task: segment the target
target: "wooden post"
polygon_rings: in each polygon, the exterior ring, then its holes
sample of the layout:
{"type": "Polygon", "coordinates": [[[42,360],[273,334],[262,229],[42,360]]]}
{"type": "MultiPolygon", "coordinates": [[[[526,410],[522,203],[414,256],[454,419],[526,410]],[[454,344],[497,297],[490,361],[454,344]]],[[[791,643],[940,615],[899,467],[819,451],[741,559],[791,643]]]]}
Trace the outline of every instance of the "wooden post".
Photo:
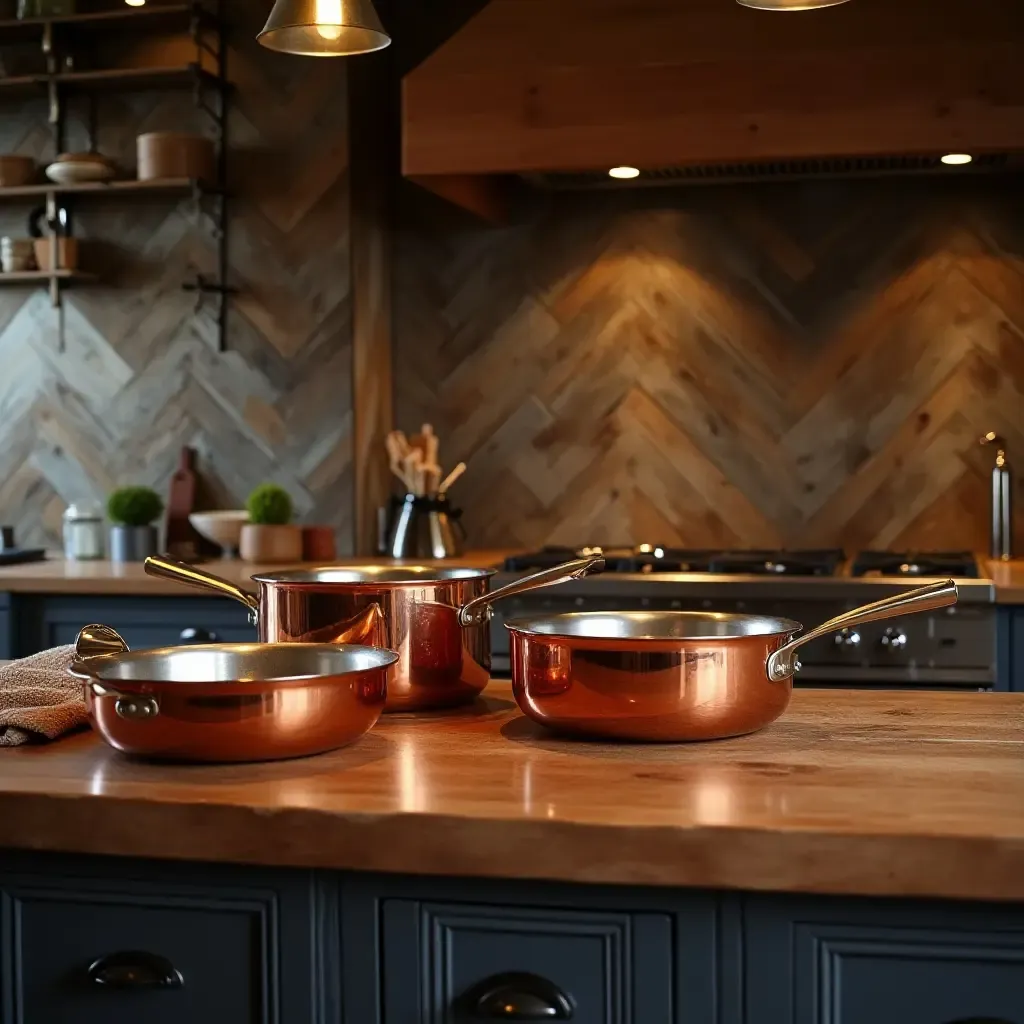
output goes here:
{"type": "MultiPolygon", "coordinates": [[[[387,503],[391,488],[384,448],[385,435],[393,427],[391,291],[391,237],[395,183],[400,173],[399,162],[400,115],[399,84],[391,47],[378,53],[350,58],[349,71],[350,203],[350,234],[353,325],[353,440],[354,551],[361,556],[375,553],[377,540],[377,508],[387,503]]],[[[388,5],[378,0],[378,10],[390,30],[388,5]]]]}

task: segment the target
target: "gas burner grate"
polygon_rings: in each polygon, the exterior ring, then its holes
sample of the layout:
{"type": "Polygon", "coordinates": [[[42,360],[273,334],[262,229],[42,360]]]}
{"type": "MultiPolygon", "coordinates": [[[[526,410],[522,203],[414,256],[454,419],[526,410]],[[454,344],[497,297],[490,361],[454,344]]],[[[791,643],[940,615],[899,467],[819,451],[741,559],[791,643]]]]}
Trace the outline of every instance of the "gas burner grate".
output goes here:
{"type": "Polygon", "coordinates": [[[586,547],[576,548],[549,546],[534,552],[514,555],[505,560],[505,571],[520,572],[538,571],[588,554],[603,554],[607,573],[712,573],[738,575],[830,576],[835,574],[845,560],[845,553],[838,549],[790,551],[729,551],[705,549],[689,549],[643,543],[634,547],[586,547]]]}
{"type": "Polygon", "coordinates": [[[975,557],[971,552],[910,552],[864,551],[857,555],[852,566],[852,575],[857,576],[894,576],[898,577],[939,576],[952,576],[966,578],[978,578],[980,574],[975,557]]]}
{"type": "Polygon", "coordinates": [[[721,574],[780,576],[833,576],[845,560],[845,553],[840,549],[814,549],[793,551],[767,550],[722,552],[711,559],[710,572],[721,574]]]}

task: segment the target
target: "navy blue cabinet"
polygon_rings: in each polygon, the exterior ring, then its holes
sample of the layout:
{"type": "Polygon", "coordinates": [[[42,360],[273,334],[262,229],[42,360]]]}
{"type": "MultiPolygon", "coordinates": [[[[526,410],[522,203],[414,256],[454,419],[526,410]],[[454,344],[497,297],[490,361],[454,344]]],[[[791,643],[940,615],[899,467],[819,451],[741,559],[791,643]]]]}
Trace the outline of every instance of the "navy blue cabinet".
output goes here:
{"type": "Polygon", "coordinates": [[[345,1020],[391,1024],[464,1024],[507,1019],[569,1020],[583,1024],[739,1024],[737,999],[719,997],[723,984],[734,993],[738,976],[728,975],[738,960],[725,964],[718,900],[710,893],[486,881],[355,876],[345,877],[342,890],[345,1020]]]}
{"type": "Polygon", "coordinates": [[[0,592],[0,660],[13,657],[13,638],[11,604],[10,595],[0,592]]]}
{"type": "Polygon", "coordinates": [[[507,1020],[512,1006],[526,1019],[577,1019],[593,1024],[638,1024],[671,1018],[672,920],[667,914],[637,914],[499,905],[480,905],[393,900],[383,905],[383,953],[384,1015],[389,1024],[455,1024],[461,1020],[507,1020]]]}
{"type": "Polygon", "coordinates": [[[787,897],[750,897],[745,910],[744,942],[747,1024],[959,1024],[965,1022],[1024,1024],[1024,911],[993,907],[787,897]]]}
{"type": "Polygon", "coordinates": [[[1005,660],[1007,684],[1005,688],[1015,692],[1024,691],[1024,608],[1010,607],[1002,611],[1008,622],[1008,649],[1005,660]]]}
{"type": "Polygon", "coordinates": [[[318,893],[311,873],[281,871],[270,874],[241,869],[177,867],[55,858],[18,857],[0,859],[0,1023],[8,1024],[214,1024],[324,1024],[327,1000],[313,967],[318,940],[315,933],[320,916],[318,893]]]}
{"type": "Polygon", "coordinates": [[[181,644],[185,631],[193,631],[195,640],[215,638],[225,642],[252,641],[257,638],[255,627],[249,623],[247,608],[228,599],[195,597],[106,597],[39,595],[12,595],[10,599],[14,623],[11,632],[11,657],[20,657],[54,646],[73,643],[82,625],[98,621],[116,629],[133,649],[181,644]]]}
{"type": "Polygon", "coordinates": [[[565,1020],[583,1024],[1024,1024],[1024,907],[814,897],[724,894],[670,890],[306,872],[0,853],[0,1024],[469,1024],[494,1020],[565,1020]]]}

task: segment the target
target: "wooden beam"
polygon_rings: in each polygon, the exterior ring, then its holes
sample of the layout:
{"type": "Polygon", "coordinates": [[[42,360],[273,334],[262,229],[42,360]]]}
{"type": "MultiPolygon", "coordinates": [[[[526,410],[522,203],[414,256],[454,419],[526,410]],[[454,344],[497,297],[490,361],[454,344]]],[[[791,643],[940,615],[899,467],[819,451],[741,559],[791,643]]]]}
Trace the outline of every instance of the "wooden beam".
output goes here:
{"type": "Polygon", "coordinates": [[[1024,78],[1020,73],[1024,23],[1017,0],[867,0],[812,14],[768,14],[743,8],[729,0],[653,0],[641,6],[620,0],[592,0],[585,12],[578,0],[492,0],[491,4],[403,82],[403,172],[408,175],[472,175],[600,168],[626,162],[648,167],[792,157],[932,153],[951,147],[976,152],[1024,149],[1024,78]]]}
{"type": "Polygon", "coordinates": [[[452,203],[462,207],[486,222],[497,225],[508,221],[515,192],[515,183],[502,176],[467,175],[460,174],[410,176],[410,180],[452,203]]]}

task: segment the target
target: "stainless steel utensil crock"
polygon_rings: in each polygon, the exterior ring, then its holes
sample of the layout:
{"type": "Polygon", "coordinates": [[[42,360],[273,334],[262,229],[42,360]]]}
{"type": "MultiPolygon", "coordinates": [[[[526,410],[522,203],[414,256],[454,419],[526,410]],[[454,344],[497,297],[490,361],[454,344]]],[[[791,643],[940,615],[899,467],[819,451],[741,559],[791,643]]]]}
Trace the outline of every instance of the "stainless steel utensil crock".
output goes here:
{"type": "Polygon", "coordinates": [[[130,652],[124,640],[111,628],[93,623],[79,632],[70,673],[84,680],[86,705],[93,725],[110,745],[129,753],[167,759],[218,762],[255,761],[304,756],[344,746],[361,736],[376,723],[385,705],[389,672],[399,658],[394,652],[364,646],[319,644],[211,644],[130,652]]]}
{"type": "Polygon", "coordinates": [[[150,557],[144,565],[147,573],[229,596],[247,606],[254,615],[261,642],[305,642],[357,643],[398,651],[399,659],[389,683],[387,711],[405,711],[454,706],[472,700],[488,683],[490,668],[490,609],[496,600],[577,578],[604,567],[600,557],[583,558],[531,575],[492,592],[487,588],[495,570],[415,565],[353,565],[291,570],[253,576],[259,588],[257,596],[232,583],[196,567],[162,557],[150,557]]]}
{"type": "Polygon", "coordinates": [[[525,715],[562,733],[635,740],[672,741],[717,739],[756,731],[778,718],[789,704],[799,647],[824,635],[871,621],[950,606],[957,600],[956,584],[952,580],[923,587],[847,612],[800,636],[803,626],[792,620],[753,615],[676,611],[570,613],[509,621],[514,696],[525,715]]]}

